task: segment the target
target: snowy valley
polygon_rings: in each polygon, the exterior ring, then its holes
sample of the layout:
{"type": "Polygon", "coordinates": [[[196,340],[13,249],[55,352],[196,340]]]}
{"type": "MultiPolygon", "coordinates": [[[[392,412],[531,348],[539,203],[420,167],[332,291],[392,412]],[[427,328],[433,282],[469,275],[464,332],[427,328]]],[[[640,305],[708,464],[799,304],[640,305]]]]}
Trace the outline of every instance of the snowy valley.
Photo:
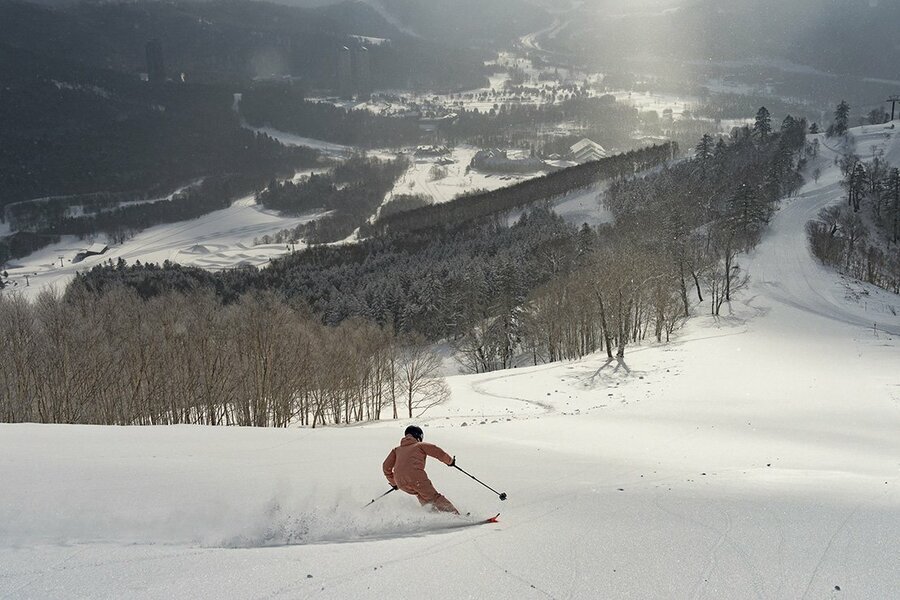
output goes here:
{"type": "Polygon", "coordinates": [[[900,97],[897,2],[812,0],[273,0],[0,1],[0,600],[123,599],[734,600],[898,600],[900,596],[900,97]],[[462,513],[438,512],[448,504],[408,494],[393,458],[408,426],[423,428],[430,482],[462,513]]]}

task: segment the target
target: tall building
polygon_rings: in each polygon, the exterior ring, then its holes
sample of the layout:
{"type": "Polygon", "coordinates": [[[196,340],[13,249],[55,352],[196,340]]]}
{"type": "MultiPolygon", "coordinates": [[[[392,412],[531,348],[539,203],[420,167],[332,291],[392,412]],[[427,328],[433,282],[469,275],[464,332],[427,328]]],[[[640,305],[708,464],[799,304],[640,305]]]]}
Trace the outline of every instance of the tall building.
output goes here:
{"type": "Polygon", "coordinates": [[[160,83],[165,81],[166,77],[164,60],[163,56],[162,45],[159,39],[152,39],[146,43],[146,55],[148,80],[152,83],[160,83]]]}
{"type": "Polygon", "coordinates": [[[354,91],[354,78],[351,51],[349,47],[344,46],[339,50],[338,59],[338,92],[341,97],[346,98],[352,98],[354,91]]]}

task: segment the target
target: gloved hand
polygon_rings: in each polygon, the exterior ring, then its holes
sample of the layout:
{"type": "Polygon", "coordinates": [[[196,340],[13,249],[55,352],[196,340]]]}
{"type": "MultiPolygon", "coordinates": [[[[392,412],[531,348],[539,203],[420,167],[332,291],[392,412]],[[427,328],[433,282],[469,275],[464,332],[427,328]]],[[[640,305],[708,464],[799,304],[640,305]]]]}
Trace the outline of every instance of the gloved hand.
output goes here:
{"type": "Polygon", "coordinates": [[[394,491],[398,490],[398,486],[397,485],[393,485],[392,487],[391,485],[392,490],[394,491]]]}
{"type": "Polygon", "coordinates": [[[450,467],[452,467],[456,465],[456,461],[455,456],[453,456],[451,462],[447,465],[450,467]]]}

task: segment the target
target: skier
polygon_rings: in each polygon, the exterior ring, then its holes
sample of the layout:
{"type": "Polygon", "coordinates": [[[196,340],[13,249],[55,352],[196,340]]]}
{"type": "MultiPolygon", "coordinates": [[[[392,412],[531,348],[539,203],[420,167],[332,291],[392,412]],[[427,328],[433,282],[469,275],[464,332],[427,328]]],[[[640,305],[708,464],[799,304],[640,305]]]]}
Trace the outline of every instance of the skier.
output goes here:
{"type": "Polygon", "coordinates": [[[455,457],[452,457],[436,445],[422,442],[424,435],[422,429],[413,425],[407,427],[399,446],[392,450],[383,463],[383,472],[393,489],[398,489],[417,497],[421,505],[431,505],[435,510],[460,514],[455,506],[435,489],[424,469],[426,457],[431,456],[450,466],[455,466],[455,457]]]}

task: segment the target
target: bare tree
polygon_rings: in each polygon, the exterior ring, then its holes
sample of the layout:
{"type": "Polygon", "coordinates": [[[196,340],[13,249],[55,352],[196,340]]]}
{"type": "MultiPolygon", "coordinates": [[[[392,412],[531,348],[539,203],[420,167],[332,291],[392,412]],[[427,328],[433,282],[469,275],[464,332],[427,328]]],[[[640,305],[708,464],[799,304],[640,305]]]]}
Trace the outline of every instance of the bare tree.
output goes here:
{"type": "Polygon", "coordinates": [[[31,363],[36,359],[33,310],[28,302],[19,294],[0,294],[0,383],[2,394],[0,409],[0,414],[6,422],[34,421],[37,417],[37,411],[30,392],[33,388],[31,363]]]}
{"type": "Polygon", "coordinates": [[[707,290],[711,297],[711,313],[719,316],[721,307],[726,302],[730,302],[734,294],[745,287],[749,280],[747,276],[743,274],[737,261],[738,255],[741,249],[737,232],[731,223],[727,223],[723,226],[715,228],[714,233],[711,238],[711,267],[703,274],[707,290]]]}
{"type": "Polygon", "coordinates": [[[421,415],[430,408],[447,400],[450,395],[449,387],[440,375],[441,361],[437,355],[430,351],[421,338],[411,338],[404,343],[400,349],[399,374],[399,384],[406,401],[406,405],[409,418],[421,415]]]}
{"type": "Polygon", "coordinates": [[[838,220],[838,225],[841,231],[846,244],[845,253],[845,264],[848,266],[857,247],[867,237],[867,228],[857,212],[848,210],[842,210],[838,220]]]}

